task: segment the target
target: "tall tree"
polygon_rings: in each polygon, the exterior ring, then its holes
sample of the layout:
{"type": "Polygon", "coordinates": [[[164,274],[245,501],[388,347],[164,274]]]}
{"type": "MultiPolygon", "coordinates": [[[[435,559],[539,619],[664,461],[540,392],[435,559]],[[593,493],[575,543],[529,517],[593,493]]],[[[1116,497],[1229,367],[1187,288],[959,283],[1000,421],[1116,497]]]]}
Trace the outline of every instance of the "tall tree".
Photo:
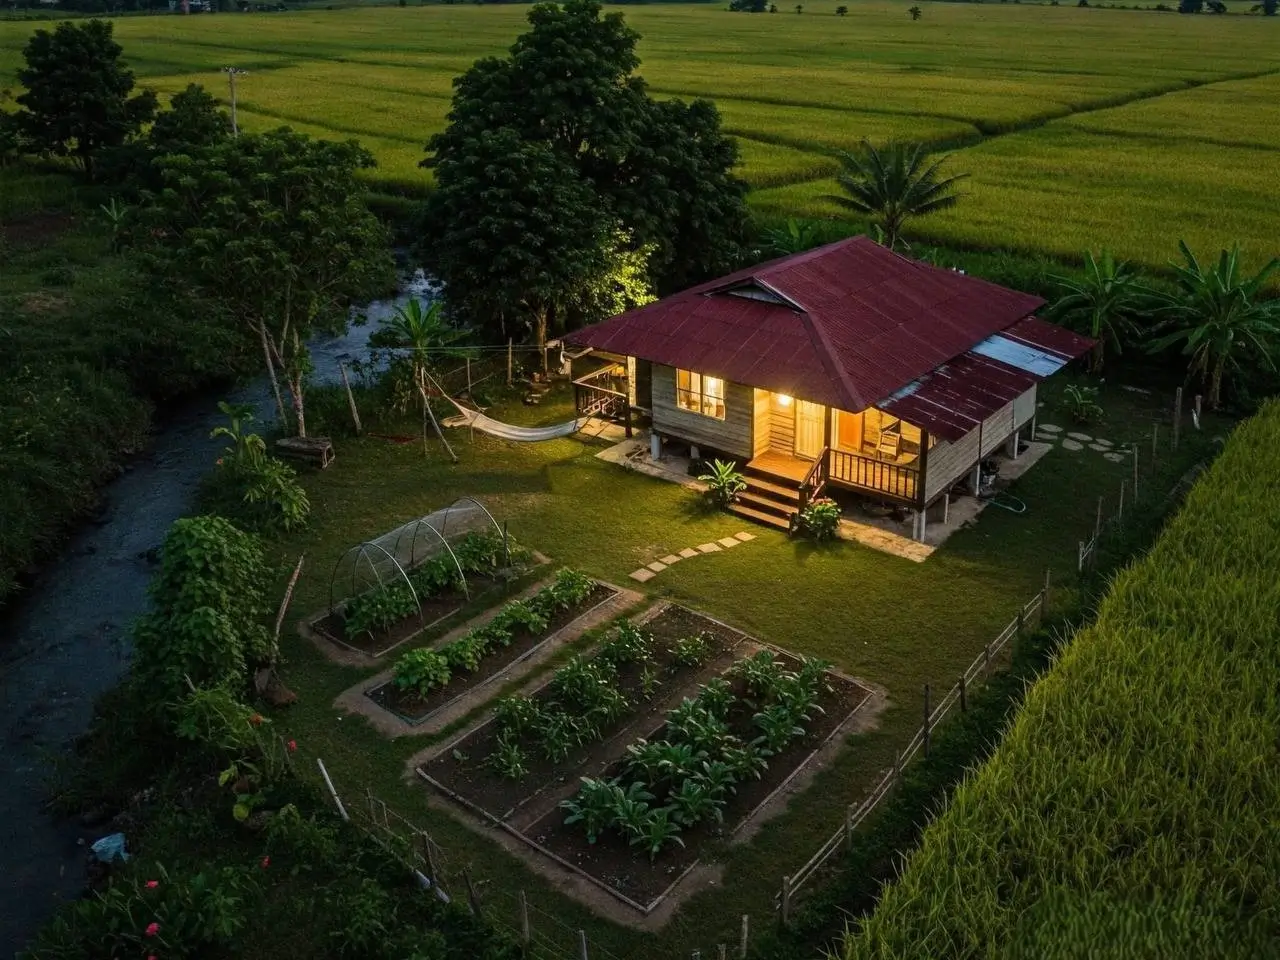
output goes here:
{"type": "Polygon", "coordinates": [[[1125,262],[1116,260],[1105,248],[1096,258],[1092,251],[1085,251],[1085,276],[1081,279],[1055,275],[1048,278],[1061,289],[1062,295],[1049,309],[1049,316],[1066,323],[1097,341],[1091,357],[1090,368],[1096,373],[1102,369],[1106,347],[1109,343],[1116,354],[1122,353],[1123,342],[1132,328],[1134,319],[1152,300],[1151,292],[1141,283],[1137,275],[1125,262]]]}
{"type": "Polygon", "coordinates": [[[61,22],[52,33],[42,29],[34,32],[23,51],[26,65],[17,74],[26,91],[16,98],[21,108],[14,118],[22,135],[37,149],[48,154],[75,156],[89,179],[93,179],[95,159],[104,148],[118,147],[132,137],[154,116],[157,103],[154,93],[145,90],[131,97],[135,76],[121,61],[122,48],[114,41],[112,23],[95,19],[79,23],[61,22]]]}
{"type": "Polygon", "coordinates": [[[626,236],[633,250],[649,249],[648,273],[658,286],[669,288],[722,271],[738,260],[746,225],[745,184],[731,174],[737,158],[735,143],[720,130],[718,113],[708,101],[655,103],[637,75],[636,34],[617,13],[603,17],[597,0],[570,0],[562,5],[539,3],[528,14],[532,29],[514,42],[508,57],[483,59],[457,80],[447,128],[429,140],[427,165],[437,167],[437,190],[427,205],[427,235],[421,246],[428,266],[445,282],[447,306],[477,324],[512,326],[518,316],[538,331],[556,315],[535,304],[548,304],[549,284],[559,286],[553,298],[562,305],[574,286],[592,282],[616,260],[607,249],[617,236],[626,236]],[[517,186],[520,171],[494,153],[496,137],[531,163],[530,184],[517,186]],[[478,162],[482,156],[503,174],[503,187],[492,191],[478,162]],[[558,205],[536,211],[514,201],[523,196],[558,205]],[[556,262],[567,251],[579,260],[573,265],[556,262]],[[515,262],[521,269],[506,271],[497,264],[515,262]],[[475,242],[477,230],[486,236],[483,245],[475,242]],[[472,219],[459,219],[458,210],[466,210],[472,219]]]}
{"type": "Polygon", "coordinates": [[[191,150],[212,146],[227,139],[231,133],[228,114],[219,108],[219,101],[199,84],[191,83],[182,91],[173,95],[169,108],[157,115],[147,137],[150,146],[157,154],[190,152],[191,150]]]}
{"type": "Polygon", "coordinates": [[[841,154],[842,171],[836,178],[845,195],[824,197],[829,201],[861,215],[869,216],[883,234],[883,243],[891,249],[897,247],[905,223],[910,219],[955,206],[958,199],[956,184],[968,174],[942,177],[941,170],[946,158],[929,163],[922,145],[892,143],[880,149],[864,139],[860,152],[841,154]]]}
{"type": "Polygon", "coordinates": [[[148,202],[155,268],[209,297],[225,302],[260,341],[282,423],[287,421],[280,383],[282,374],[292,399],[293,422],[300,436],[306,436],[304,388],[310,365],[306,342],[314,332],[344,330],[352,302],[374,296],[392,283],[393,267],[386,230],[368,210],[356,171],[374,165],[371,155],[354,141],[343,143],[316,140],[285,128],[259,135],[245,135],[190,154],[170,154],[157,159],[165,187],[148,202]]]}
{"type": "Polygon", "coordinates": [[[1183,353],[1190,357],[1190,372],[1199,375],[1208,385],[1207,403],[1214,409],[1220,405],[1222,384],[1227,371],[1241,368],[1243,357],[1253,355],[1269,370],[1276,370],[1273,354],[1280,341],[1280,301],[1260,299],[1258,295],[1267,279],[1280,267],[1280,258],[1273,259],[1252,277],[1245,277],[1241,266],[1239,245],[1221,252],[1216,264],[1206,270],[1184,242],[1179,240],[1183,263],[1173,263],[1178,290],[1177,295],[1167,298],[1164,307],[1167,332],[1151,342],[1151,351],[1158,352],[1181,343],[1183,353]]]}

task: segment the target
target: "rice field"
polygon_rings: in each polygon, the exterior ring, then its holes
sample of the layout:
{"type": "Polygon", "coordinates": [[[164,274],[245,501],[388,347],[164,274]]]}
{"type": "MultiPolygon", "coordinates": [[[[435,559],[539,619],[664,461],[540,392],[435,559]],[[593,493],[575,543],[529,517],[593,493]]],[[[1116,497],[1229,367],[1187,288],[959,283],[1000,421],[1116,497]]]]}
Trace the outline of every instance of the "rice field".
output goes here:
{"type": "MultiPolygon", "coordinates": [[[[835,17],[836,0],[813,0],[798,16],[787,3],[777,15],[730,14],[720,6],[662,4],[619,8],[641,35],[641,70],[656,96],[713,97],[741,148],[740,172],[753,188],[752,204],[760,213],[784,216],[834,216],[820,196],[834,191],[835,154],[862,141],[914,140],[954,152],[953,169],[970,174],[961,206],[919,223],[920,236],[954,245],[1019,249],[1071,257],[1087,246],[1109,245],[1123,256],[1162,266],[1182,236],[1199,249],[1241,241],[1254,262],[1275,252],[1273,211],[1280,205],[1280,162],[1280,19],[1245,15],[1250,3],[1234,2],[1232,17],[1184,17],[1147,12],[1024,3],[928,4],[919,23],[906,15],[912,0],[867,0],[846,17],[835,17]]],[[[501,53],[524,27],[527,8],[516,4],[314,9],[291,14],[129,18],[118,21],[117,35],[142,82],[164,94],[196,81],[222,92],[221,65],[234,64],[251,72],[240,83],[240,121],[248,130],[287,124],[317,135],[359,138],[380,161],[372,176],[382,187],[408,193],[428,187],[431,174],[417,167],[426,138],[445,123],[453,78],[479,57],[501,53]]],[[[0,22],[0,89],[9,84],[32,23],[0,22]]]]}
{"type": "Polygon", "coordinates": [[[1280,467],[1280,405],[1272,403],[1237,431],[1148,555],[1118,577],[1093,626],[1077,635],[1054,668],[1035,685],[994,756],[959,788],[864,927],[846,940],[845,960],[957,956],[1111,957],[1121,936],[1135,957],[1273,957],[1280,929],[1279,837],[1274,822],[1280,791],[1274,768],[1280,716],[1274,681],[1280,666],[1280,542],[1276,538],[1280,467]]]}

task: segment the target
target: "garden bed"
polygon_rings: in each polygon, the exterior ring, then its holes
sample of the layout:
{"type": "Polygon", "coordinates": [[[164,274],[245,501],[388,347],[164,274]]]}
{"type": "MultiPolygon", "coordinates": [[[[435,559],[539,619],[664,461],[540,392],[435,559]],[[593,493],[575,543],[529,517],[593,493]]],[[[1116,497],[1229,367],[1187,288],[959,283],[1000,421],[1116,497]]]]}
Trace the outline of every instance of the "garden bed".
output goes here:
{"type": "MultiPolygon", "coordinates": [[[[620,665],[614,686],[635,708],[601,731],[600,737],[573,750],[565,760],[555,761],[527,748],[526,774],[517,780],[503,776],[487,762],[498,746],[501,724],[494,718],[449,746],[423,768],[432,778],[447,784],[451,791],[501,820],[508,820],[550,791],[558,795],[578,782],[567,774],[578,769],[590,774],[611,762],[617,752],[620,740],[637,726],[648,730],[678,695],[727,668],[744,637],[739,633],[678,606],[669,606],[638,628],[653,638],[653,657],[649,664],[661,682],[649,698],[645,698],[640,664],[620,665]],[[681,639],[698,634],[707,635],[711,644],[706,658],[700,665],[682,666],[676,662],[674,647],[681,639]]],[[[529,697],[536,703],[547,703],[554,697],[554,681],[549,681],[529,697]]]]}
{"type": "Polygon", "coordinates": [[[521,630],[514,634],[510,643],[484,657],[477,670],[453,675],[447,684],[432,689],[424,697],[417,690],[400,688],[393,679],[368,691],[367,696],[377,705],[410,724],[422,723],[433,713],[486,682],[513,664],[530,655],[542,644],[553,638],[559,631],[592,610],[613,599],[617,594],[616,589],[596,582],[582,601],[570,608],[557,610],[549,617],[545,628],[536,632],[521,630]]]}
{"type": "Polygon", "coordinates": [[[420,599],[420,614],[416,613],[402,619],[388,628],[371,632],[367,631],[349,637],[346,632],[342,611],[336,611],[317,621],[313,627],[316,632],[330,641],[376,658],[383,656],[425,630],[437,625],[460,611],[463,607],[489,595],[501,584],[507,582],[494,577],[473,577],[468,580],[469,596],[458,589],[420,599]]]}
{"type": "MultiPolygon", "coordinates": [[[[722,716],[731,742],[751,743],[759,733],[756,716],[767,707],[739,672],[751,653],[769,660],[782,672],[795,677],[803,673],[804,660],[758,644],[738,632],[674,605],[643,627],[668,641],[703,631],[719,638],[715,654],[697,668],[673,676],[666,693],[596,742],[585,745],[558,763],[539,757],[519,780],[504,778],[487,759],[500,747],[499,716],[439,751],[432,760],[418,768],[424,779],[449,797],[505,829],[536,850],[602,888],[647,915],[696,864],[709,846],[724,842],[765,807],[841,729],[870,696],[870,691],[851,679],[810,664],[814,695],[803,729],[770,754],[757,776],[743,775],[717,796],[721,820],[691,818],[653,857],[645,847],[629,843],[616,822],[590,841],[583,822],[568,824],[565,802],[581,800],[588,782],[628,785],[637,778],[635,760],[628,747],[660,746],[670,736],[667,715],[688,708],[710,686],[717,686],[725,700],[722,716]]],[[[676,778],[664,788],[653,787],[652,809],[673,801],[676,778]]],[[[617,688],[626,694],[635,684],[619,671],[617,688]]],[[[535,693],[534,698],[548,697],[554,681],[535,693]]]]}

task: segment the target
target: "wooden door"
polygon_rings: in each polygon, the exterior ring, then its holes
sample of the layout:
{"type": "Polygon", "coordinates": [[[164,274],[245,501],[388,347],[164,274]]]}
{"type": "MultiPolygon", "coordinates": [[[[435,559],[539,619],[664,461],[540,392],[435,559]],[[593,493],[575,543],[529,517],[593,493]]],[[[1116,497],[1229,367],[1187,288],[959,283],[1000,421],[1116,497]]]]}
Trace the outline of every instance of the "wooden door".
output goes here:
{"type": "Polygon", "coordinates": [[[797,456],[816,460],[824,446],[824,420],[825,408],[821,405],[802,400],[795,400],[795,432],[794,449],[797,456]]]}

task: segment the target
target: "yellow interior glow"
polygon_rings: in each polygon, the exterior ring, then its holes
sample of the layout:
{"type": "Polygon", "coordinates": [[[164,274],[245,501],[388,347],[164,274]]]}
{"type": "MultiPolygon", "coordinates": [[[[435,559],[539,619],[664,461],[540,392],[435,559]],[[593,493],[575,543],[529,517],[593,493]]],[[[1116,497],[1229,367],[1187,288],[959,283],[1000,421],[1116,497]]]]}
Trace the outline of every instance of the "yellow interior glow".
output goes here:
{"type": "Polygon", "coordinates": [[[792,402],[792,396],[779,394],[776,395],[779,405],[783,407],[789,406],[792,402]]]}

